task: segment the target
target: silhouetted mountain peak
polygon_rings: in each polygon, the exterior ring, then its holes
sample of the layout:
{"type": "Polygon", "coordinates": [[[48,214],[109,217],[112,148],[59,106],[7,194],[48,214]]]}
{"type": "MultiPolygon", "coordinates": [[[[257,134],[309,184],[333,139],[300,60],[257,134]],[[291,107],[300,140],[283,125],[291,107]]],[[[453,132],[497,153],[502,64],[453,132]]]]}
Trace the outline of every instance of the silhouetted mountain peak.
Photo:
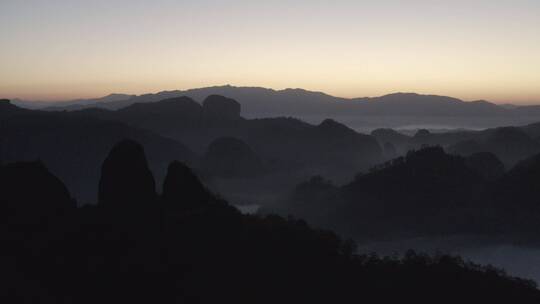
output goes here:
{"type": "Polygon", "coordinates": [[[298,88],[287,88],[282,90],[281,91],[281,92],[290,93],[313,93],[310,91],[308,91],[304,89],[298,88]]]}
{"type": "Polygon", "coordinates": [[[420,94],[411,92],[395,92],[397,93],[392,93],[381,96],[380,98],[389,99],[397,99],[405,97],[410,98],[415,98],[421,96],[420,94]]]}
{"type": "Polygon", "coordinates": [[[298,88],[286,88],[286,89],[275,91],[281,94],[290,95],[303,96],[316,97],[335,98],[323,92],[315,91],[309,91],[304,89],[298,88]]]}
{"type": "Polygon", "coordinates": [[[47,220],[46,216],[59,215],[71,208],[75,207],[73,202],[67,189],[59,179],[48,171],[41,161],[34,161],[32,162],[22,162],[12,163],[4,166],[0,166],[0,185],[2,185],[2,191],[0,191],[0,218],[9,218],[21,220],[39,217],[44,217],[38,220],[47,220]]]}
{"type": "Polygon", "coordinates": [[[320,123],[316,128],[317,128],[317,130],[321,131],[326,134],[342,134],[340,135],[347,134],[356,134],[356,132],[345,125],[338,122],[332,119],[326,119],[320,123]]]}
{"type": "Polygon", "coordinates": [[[457,210],[461,208],[468,208],[474,204],[476,197],[473,193],[484,186],[485,182],[478,173],[467,165],[463,157],[446,154],[442,147],[434,146],[408,152],[405,157],[400,157],[373,168],[369,173],[357,176],[353,182],[343,188],[343,196],[349,203],[348,207],[343,209],[341,215],[345,218],[350,210],[362,210],[362,212],[373,212],[364,219],[374,225],[352,224],[365,229],[379,229],[383,231],[390,228],[400,222],[400,228],[391,233],[405,234],[415,230],[422,233],[435,230],[443,233],[454,232],[462,228],[447,218],[448,214],[440,210],[457,210]],[[370,207],[354,209],[361,202],[370,202],[370,207]],[[389,220],[381,225],[375,221],[370,221],[372,217],[378,219],[385,218],[389,220]]]}
{"type": "Polygon", "coordinates": [[[107,205],[127,206],[135,204],[148,203],[153,201],[156,195],[155,190],[155,182],[152,174],[149,169],[143,147],[137,142],[130,140],[123,140],[114,146],[103,163],[101,177],[99,184],[99,203],[107,205]]]}
{"type": "Polygon", "coordinates": [[[494,105],[488,101],[484,100],[476,100],[474,101],[469,102],[472,104],[485,105],[494,105]]]}
{"type": "Polygon", "coordinates": [[[207,189],[202,184],[199,179],[189,167],[178,161],[174,161],[169,165],[166,177],[163,186],[163,199],[170,204],[176,204],[177,207],[184,209],[189,208],[188,203],[190,205],[199,203],[213,199],[213,197],[207,189]]]}
{"type": "Polygon", "coordinates": [[[405,157],[400,157],[384,164],[376,167],[372,171],[372,173],[377,174],[383,172],[390,172],[393,170],[397,172],[416,175],[428,174],[427,175],[433,174],[436,175],[441,174],[445,171],[455,171],[465,168],[465,163],[462,157],[447,154],[441,146],[427,146],[418,150],[412,150],[407,153],[405,157]]]}
{"type": "Polygon", "coordinates": [[[123,94],[117,93],[112,93],[110,94],[105,96],[101,98],[102,100],[111,101],[123,100],[129,98],[136,96],[134,95],[123,94]]]}
{"type": "Polygon", "coordinates": [[[203,102],[203,109],[205,117],[214,118],[219,118],[236,119],[240,118],[241,106],[236,100],[219,95],[209,95],[203,102]]]}

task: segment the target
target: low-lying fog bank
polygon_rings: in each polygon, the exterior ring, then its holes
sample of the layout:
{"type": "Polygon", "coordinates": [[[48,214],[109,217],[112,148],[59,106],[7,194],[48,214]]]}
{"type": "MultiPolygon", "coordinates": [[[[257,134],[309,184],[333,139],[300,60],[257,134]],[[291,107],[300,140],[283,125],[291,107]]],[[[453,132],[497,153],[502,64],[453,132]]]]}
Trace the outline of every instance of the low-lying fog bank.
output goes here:
{"type": "Polygon", "coordinates": [[[429,238],[418,238],[403,240],[358,244],[358,251],[361,253],[374,253],[385,256],[397,254],[402,255],[409,249],[430,254],[443,253],[447,253],[460,256],[475,263],[486,265],[489,264],[503,269],[510,275],[530,279],[540,283],[540,248],[531,248],[513,244],[509,242],[478,237],[468,236],[451,236],[453,237],[429,238]]]}
{"type": "Polygon", "coordinates": [[[341,115],[339,116],[302,116],[301,118],[308,123],[317,124],[321,123],[324,119],[331,118],[361,133],[369,133],[374,130],[380,128],[389,128],[402,130],[404,131],[416,129],[445,130],[447,131],[464,129],[471,130],[480,130],[504,126],[520,126],[538,122],[538,117],[528,117],[524,116],[519,118],[509,117],[463,116],[465,117],[453,116],[437,116],[429,117],[423,116],[391,115],[377,116],[379,115],[360,116],[356,115],[346,116],[341,115]]]}
{"type": "MultiPolygon", "coordinates": [[[[402,255],[408,250],[412,249],[418,252],[430,254],[442,253],[461,256],[463,259],[471,261],[478,264],[487,265],[489,264],[499,268],[503,269],[510,275],[533,280],[540,284],[540,248],[526,247],[522,245],[513,244],[511,241],[484,237],[472,236],[451,236],[447,237],[417,238],[400,240],[384,241],[368,243],[358,243],[358,253],[365,254],[375,253],[381,256],[402,255]]],[[[255,214],[261,205],[253,204],[235,206],[244,214],[255,214]]]]}

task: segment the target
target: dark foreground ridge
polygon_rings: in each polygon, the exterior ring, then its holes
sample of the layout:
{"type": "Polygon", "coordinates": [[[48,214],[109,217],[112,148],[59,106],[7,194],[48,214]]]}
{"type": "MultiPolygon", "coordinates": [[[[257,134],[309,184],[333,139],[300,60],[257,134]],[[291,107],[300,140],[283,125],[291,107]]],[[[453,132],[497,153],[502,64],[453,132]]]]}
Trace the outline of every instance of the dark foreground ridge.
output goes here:
{"type": "Polygon", "coordinates": [[[148,168],[143,148],[133,141],[122,141],[113,148],[103,165],[99,194],[100,204],[77,208],[63,184],[40,163],[14,163],[0,167],[0,231],[2,238],[1,280],[3,303],[304,303],[343,303],[353,301],[379,303],[411,302],[420,303],[540,303],[540,293],[532,282],[509,277],[495,268],[477,266],[449,256],[430,257],[410,252],[402,259],[355,255],[353,242],[343,241],[332,232],[311,229],[301,220],[270,215],[265,217],[243,215],[207,190],[188,166],[174,161],[168,169],[161,195],[155,193],[154,179],[148,168]]]}

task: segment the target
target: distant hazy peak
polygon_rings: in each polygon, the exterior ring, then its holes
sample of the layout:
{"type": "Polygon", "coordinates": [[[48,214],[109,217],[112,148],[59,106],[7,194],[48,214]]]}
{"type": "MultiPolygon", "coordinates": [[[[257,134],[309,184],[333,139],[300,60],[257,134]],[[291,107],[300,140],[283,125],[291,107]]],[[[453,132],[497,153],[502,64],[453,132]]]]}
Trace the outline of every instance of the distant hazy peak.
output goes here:
{"type": "Polygon", "coordinates": [[[490,102],[485,100],[473,100],[475,101],[471,101],[470,103],[481,104],[487,104],[491,105],[494,104],[490,102]]]}
{"type": "Polygon", "coordinates": [[[131,109],[148,108],[150,107],[155,108],[163,107],[173,109],[178,107],[191,106],[199,108],[202,106],[191,98],[186,96],[180,96],[182,97],[177,97],[164,99],[160,101],[154,102],[147,102],[135,103],[126,107],[125,110],[131,109]]]}
{"type": "Polygon", "coordinates": [[[317,91],[311,91],[299,88],[287,88],[282,90],[278,90],[275,92],[288,93],[302,94],[315,95],[331,97],[335,97],[323,92],[317,91]]]}
{"type": "Polygon", "coordinates": [[[391,93],[380,96],[382,98],[389,97],[387,98],[398,97],[416,97],[423,96],[427,96],[429,95],[424,95],[412,92],[394,92],[396,93],[391,93]]]}
{"type": "Polygon", "coordinates": [[[459,102],[465,102],[463,100],[447,96],[438,95],[422,94],[407,92],[406,93],[402,92],[396,92],[398,93],[393,93],[381,96],[382,97],[375,97],[375,99],[386,100],[406,101],[411,99],[418,100],[441,100],[459,102]]]}
{"type": "Polygon", "coordinates": [[[123,100],[131,98],[136,96],[137,95],[127,94],[116,93],[112,93],[110,94],[100,98],[102,100],[113,101],[123,100]]]}

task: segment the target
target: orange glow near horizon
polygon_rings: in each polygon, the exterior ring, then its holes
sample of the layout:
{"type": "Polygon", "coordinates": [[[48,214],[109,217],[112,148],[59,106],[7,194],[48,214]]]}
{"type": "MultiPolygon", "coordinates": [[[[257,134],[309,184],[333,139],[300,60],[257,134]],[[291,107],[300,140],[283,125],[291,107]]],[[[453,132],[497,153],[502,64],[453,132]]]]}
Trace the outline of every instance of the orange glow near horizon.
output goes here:
{"type": "Polygon", "coordinates": [[[410,0],[407,5],[395,0],[367,1],[313,1],[301,0],[260,3],[249,1],[181,1],[161,0],[153,2],[120,0],[110,1],[98,0],[87,3],[61,0],[41,1],[35,0],[23,1],[7,0],[0,3],[0,98],[19,98],[29,100],[63,100],[100,97],[112,93],[138,94],[228,84],[239,86],[257,86],[277,89],[296,88],[318,91],[341,97],[378,96],[395,92],[412,92],[450,96],[466,100],[487,100],[498,103],[540,104],[540,2],[527,0],[469,1],[410,0]]]}

